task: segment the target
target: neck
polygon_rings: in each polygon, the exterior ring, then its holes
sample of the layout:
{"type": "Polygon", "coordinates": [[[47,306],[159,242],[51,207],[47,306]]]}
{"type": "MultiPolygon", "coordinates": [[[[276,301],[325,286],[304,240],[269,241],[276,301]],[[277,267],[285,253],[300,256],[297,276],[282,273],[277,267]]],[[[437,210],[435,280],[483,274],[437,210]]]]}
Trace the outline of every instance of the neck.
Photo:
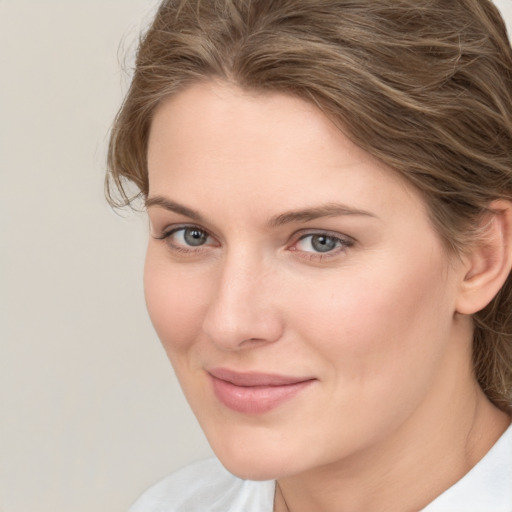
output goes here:
{"type": "Polygon", "coordinates": [[[400,510],[420,510],[459,480],[484,456],[510,424],[510,417],[490,403],[474,379],[470,362],[453,371],[452,365],[450,379],[442,379],[442,385],[435,387],[409,418],[395,431],[377,443],[340,461],[299,474],[279,479],[276,488],[275,512],[309,512],[313,510],[320,512],[364,512],[370,510],[389,512],[400,510]]]}

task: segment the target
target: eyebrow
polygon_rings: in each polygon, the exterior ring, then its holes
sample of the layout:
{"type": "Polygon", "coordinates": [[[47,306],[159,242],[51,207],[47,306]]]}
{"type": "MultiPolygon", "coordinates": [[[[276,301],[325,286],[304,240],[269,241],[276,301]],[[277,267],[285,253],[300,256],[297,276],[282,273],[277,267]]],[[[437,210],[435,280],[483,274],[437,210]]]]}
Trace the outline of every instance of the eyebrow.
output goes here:
{"type": "MultiPolygon", "coordinates": [[[[305,222],[326,217],[349,216],[364,216],[374,218],[378,217],[374,214],[367,211],[350,207],[337,203],[329,203],[315,207],[294,210],[280,214],[271,218],[269,222],[269,226],[276,227],[295,222],[305,222]]],[[[154,206],[158,206],[175,213],[183,215],[198,222],[205,222],[204,217],[197,211],[180,204],[162,196],[154,196],[146,199],[145,203],[146,209],[154,206]]]]}
{"type": "Polygon", "coordinates": [[[148,197],[145,202],[146,209],[154,206],[158,206],[175,213],[183,215],[188,217],[196,221],[200,222],[204,222],[204,218],[196,211],[162,196],[154,196],[152,197],[148,197]]]}
{"type": "Polygon", "coordinates": [[[364,210],[352,208],[338,203],[327,203],[327,204],[316,207],[295,210],[278,215],[274,217],[270,220],[270,225],[275,227],[294,222],[306,222],[320,218],[352,215],[357,216],[364,216],[376,218],[376,215],[370,212],[364,210]]]}

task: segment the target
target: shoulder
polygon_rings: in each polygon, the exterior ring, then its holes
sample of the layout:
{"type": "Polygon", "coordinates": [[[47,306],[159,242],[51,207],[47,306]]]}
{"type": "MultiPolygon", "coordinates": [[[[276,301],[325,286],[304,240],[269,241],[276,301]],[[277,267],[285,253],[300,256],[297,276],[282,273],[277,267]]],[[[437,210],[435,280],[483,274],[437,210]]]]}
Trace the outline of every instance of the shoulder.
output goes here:
{"type": "Polygon", "coordinates": [[[239,479],[228,472],[216,458],[210,458],[187,466],[165,478],[145,492],[130,509],[129,512],[241,512],[271,512],[273,508],[274,482],[270,481],[259,482],[239,479]]]}
{"type": "Polygon", "coordinates": [[[422,512],[480,512],[484,511],[503,512],[512,512],[512,426],[510,426],[486,455],[465,476],[426,507],[422,512]]]}

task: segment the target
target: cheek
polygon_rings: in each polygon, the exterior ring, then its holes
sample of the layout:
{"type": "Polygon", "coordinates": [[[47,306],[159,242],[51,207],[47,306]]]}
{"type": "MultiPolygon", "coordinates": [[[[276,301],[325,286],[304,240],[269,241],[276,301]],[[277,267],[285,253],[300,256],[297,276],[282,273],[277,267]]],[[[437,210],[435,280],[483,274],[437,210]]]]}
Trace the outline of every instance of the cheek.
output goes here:
{"type": "MultiPolygon", "coordinates": [[[[327,399],[320,410],[326,410],[324,423],[332,431],[344,432],[354,445],[367,436],[379,436],[400,424],[425,398],[435,381],[450,337],[451,316],[449,303],[446,299],[438,268],[426,265],[404,267],[398,260],[395,269],[401,269],[400,278],[393,272],[384,273],[381,265],[372,269],[366,266],[363,273],[355,269],[331,283],[331,293],[321,293],[318,287],[309,286],[309,294],[302,294],[303,300],[298,299],[296,293],[293,304],[296,324],[309,348],[308,353],[320,371],[327,399]]],[[[321,412],[311,410],[311,415],[321,417],[321,412]]]]}
{"type": "Polygon", "coordinates": [[[150,248],[147,253],[144,271],[144,289],[147,308],[154,327],[165,349],[172,361],[174,355],[188,350],[198,335],[208,293],[204,281],[201,286],[201,279],[194,278],[164,261],[159,261],[159,259],[150,248]]]}
{"type": "Polygon", "coordinates": [[[381,386],[386,379],[409,378],[418,369],[422,368],[427,359],[434,360],[439,357],[448,338],[452,315],[449,299],[446,292],[446,282],[443,278],[442,261],[420,258],[416,261],[393,259],[387,263],[383,257],[377,266],[358,269],[353,267],[332,280],[328,288],[315,283],[304,283],[307,293],[296,293],[292,301],[296,319],[306,337],[329,362],[329,366],[339,379],[367,386],[378,381],[381,386]]]}

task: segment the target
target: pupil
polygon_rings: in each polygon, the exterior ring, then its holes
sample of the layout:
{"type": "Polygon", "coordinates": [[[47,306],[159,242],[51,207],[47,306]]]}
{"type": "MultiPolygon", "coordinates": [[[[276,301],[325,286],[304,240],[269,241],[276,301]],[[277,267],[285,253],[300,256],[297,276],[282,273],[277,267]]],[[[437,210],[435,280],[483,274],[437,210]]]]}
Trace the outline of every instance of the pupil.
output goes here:
{"type": "Polygon", "coordinates": [[[335,248],[336,244],[336,240],[334,238],[320,235],[314,235],[311,242],[314,249],[318,252],[326,252],[330,251],[335,248]]]}
{"type": "Polygon", "coordinates": [[[184,235],[185,240],[188,245],[194,246],[198,246],[203,244],[206,242],[207,236],[205,232],[197,229],[186,229],[184,235]]]}

